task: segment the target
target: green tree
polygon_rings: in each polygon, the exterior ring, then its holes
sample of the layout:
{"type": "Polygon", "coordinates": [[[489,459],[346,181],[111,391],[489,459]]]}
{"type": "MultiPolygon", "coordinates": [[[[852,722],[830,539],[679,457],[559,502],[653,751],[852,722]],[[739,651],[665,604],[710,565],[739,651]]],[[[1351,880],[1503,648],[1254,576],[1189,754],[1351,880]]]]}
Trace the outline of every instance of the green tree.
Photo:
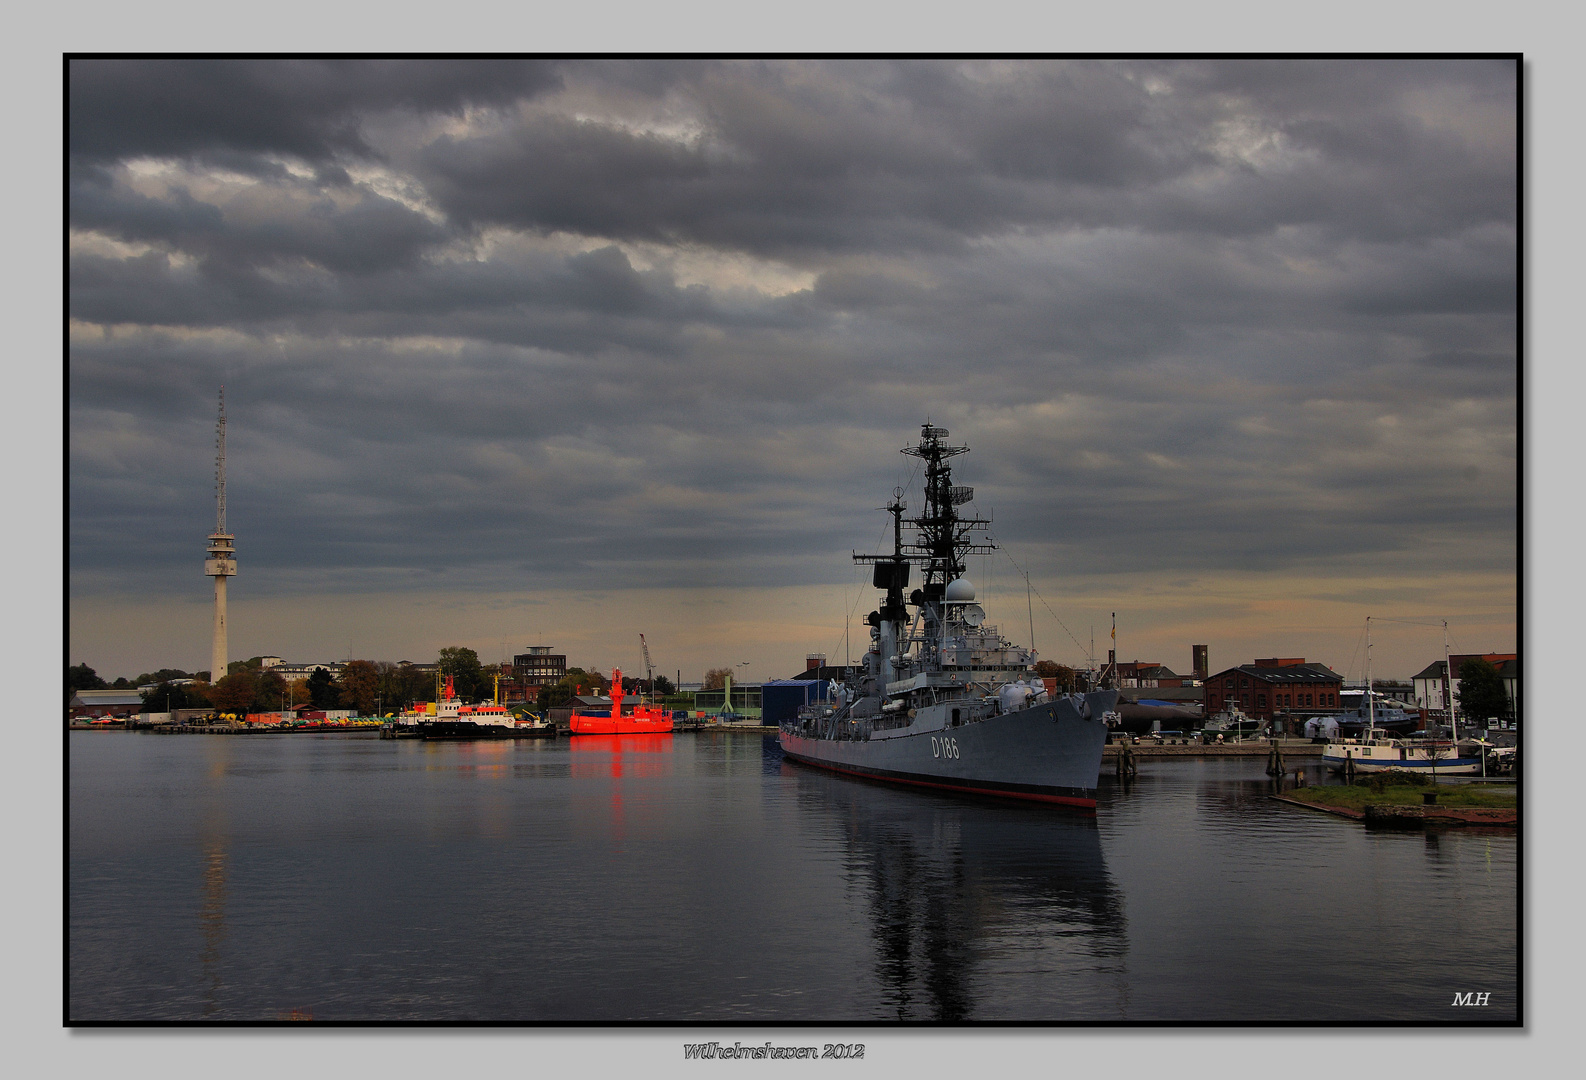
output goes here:
{"type": "Polygon", "coordinates": [[[145,712],[168,712],[180,709],[207,708],[211,705],[204,687],[200,684],[179,684],[168,681],[162,681],[142,694],[145,712]]]}
{"type": "Polygon", "coordinates": [[[179,679],[195,678],[196,676],[180,669],[160,669],[160,670],[141,674],[133,681],[133,685],[154,685],[179,679]]]}
{"type": "Polygon", "coordinates": [[[412,703],[432,701],[436,699],[436,681],[432,673],[420,669],[414,665],[397,665],[392,677],[390,696],[386,699],[400,707],[412,703]]]}
{"type": "Polygon", "coordinates": [[[374,663],[366,660],[352,660],[344,667],[340,680],[340,702],[343,708],[353,709],[359,716],[369,716],[375,712],[376,700],[379,690],[379,673],[374,663]]]}
{"type": "Polygon", "coordinates": [[[107,684],[103,679],[99,678],[93,668],[85,663],[68,667],[67,675],[66,695],[68,702],[76,691],[83,690],[107,689],[107,684]]]}
{"type": "Polygon", "coordinates": [[[386,661],[378,661],[374,664],[377,681],[377,711],[383,713],[400,711],[405,699],[402,675],[402,669],[396,664],[386,661]]]}
{"type": "Polygon", "coordinates": [[[1459,670],[1459,687],[1458,696],[1459,708],[1465,717],[1474,720],[1489,720],[1503,716],[1507,710],[1508,703],[1503,681],[1496,667],[1488,662],[1479,658],[1473,658],[1463,662],[1459,670]]]}
{"type": "Polygon", "coordinates": [[[655,676],[653,693],[658,696],[666,696],[675,693],[675,688],[670,680],[664,675],[655,676]]]}
{"type": "Polygon", "coordinates": [[[438,664],[443,675],[452,675],[454,684],[454,691],[460,699],[467,701],[476,699],[481,696],[481,684],[483,680],[483,670],[477,654],[474,650],[464,647],[445,647],[440,650],[438,664]]]}
{"type": "Polygon", "coordinates": [[[276,712],[286,705],[285,697],[287,689],[287,682],[282,676],[268,669],[261,669],[256,674],[256,690],[253,710],[259,712],[276,712]]]}
{"type": "Polygon", "coordinates": [[[334,709],[337,707],[338,693],[335,683],[326,668],[316,667],[307,680],[307,687],[309,694],[309,704],[316,710],[334,709]]]}

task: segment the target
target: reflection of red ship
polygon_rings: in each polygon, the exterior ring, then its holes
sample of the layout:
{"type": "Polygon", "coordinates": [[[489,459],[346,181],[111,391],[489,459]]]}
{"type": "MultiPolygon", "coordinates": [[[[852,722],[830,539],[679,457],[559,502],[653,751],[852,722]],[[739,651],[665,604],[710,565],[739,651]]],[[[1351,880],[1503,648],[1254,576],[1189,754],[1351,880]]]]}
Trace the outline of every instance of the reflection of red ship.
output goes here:
{"type": "Polygon", "coordinates": [[[647,756],[673,753],[673,741],[669,733],[652,734],[587,735],[569,743],[572,775],[582,777],[607,777],[616,778],[661,775],[666,767],[665,760],[647,756]]]}
{"type": "Polygon", "coordinates": [[[570,719],[570,733],[574,735],[650,734],[670,733],[674,728],[670,711],[638,702],[624,710],[620,668],[612,671],[612,704],[609,710],[586,709],[574,712],[570,719]]]}

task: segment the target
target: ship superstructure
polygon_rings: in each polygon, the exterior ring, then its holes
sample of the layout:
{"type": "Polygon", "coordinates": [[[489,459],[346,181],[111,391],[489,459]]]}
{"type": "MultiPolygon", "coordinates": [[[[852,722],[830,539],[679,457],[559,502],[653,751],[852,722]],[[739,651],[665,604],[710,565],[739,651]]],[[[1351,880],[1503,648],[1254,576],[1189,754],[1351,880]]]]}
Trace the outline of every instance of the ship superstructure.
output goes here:
{"type": "Polygon", "coordinates": [[[901,451],[923,462],[925,506],[911,519],[900,489],[885,508],[892,515],[893,551],[885,555],[853,555],[856,561],[873,564],[873,586],[884,591],[883,603],[867,617],[872,637],[857,686],[838,688],[832,704],[783,725],[779,735],[784,751],[794,759],[844,772],[903,783],[1093,807],[1108,713],[1118,701],[1115,689],[1052,698],[1034,669],[1034,651],[1012,643],[990,624],[965,573],[966,556],[994,551],[988,520],[959,510],[973,498],[973,489],[953,484],[951,460],[969,449],[949,444],[947,430],[925,423],[918,443],[901,451]],[[909,589],[913,568],[919,567],[919,588],[909,589]]]}

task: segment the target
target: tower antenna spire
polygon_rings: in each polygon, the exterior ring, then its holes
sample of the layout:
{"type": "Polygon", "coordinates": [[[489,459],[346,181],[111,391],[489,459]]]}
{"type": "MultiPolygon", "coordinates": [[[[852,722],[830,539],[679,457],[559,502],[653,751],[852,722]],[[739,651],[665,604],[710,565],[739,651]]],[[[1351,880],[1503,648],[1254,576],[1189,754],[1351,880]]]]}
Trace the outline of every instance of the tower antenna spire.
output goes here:
{"type": "Polygon", "coordinates": [[[216,483],[217,507],[216,530],[208,537],[204,573],[214,579],[215,594],[210,678],[212,684],[226,675],[228,663],[227,606],[227,579],[237,573],[233,535],[227,531],[226,516],[224,386],[220,388],[219,411],[216,429],[216,483]]]}
{"type": "Polygon", "coordinates": [[[216,534],[223,534],[227,533],[226,522],[226,477],[225,470],[226,448],[226,421],[224,407],[224,388],[222,384],[219,394],[219,413],[216,428],[217,436],[216,440],[217,450],[216,465],[217,487],[217,517],[216,534]]]}

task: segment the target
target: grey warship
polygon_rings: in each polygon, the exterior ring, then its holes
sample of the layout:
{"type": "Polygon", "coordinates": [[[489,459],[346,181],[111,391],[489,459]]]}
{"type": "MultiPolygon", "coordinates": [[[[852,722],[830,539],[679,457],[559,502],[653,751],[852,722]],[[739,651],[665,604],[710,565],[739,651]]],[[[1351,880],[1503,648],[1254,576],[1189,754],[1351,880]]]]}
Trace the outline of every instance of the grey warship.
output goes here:
{"type": "Polygon", "coordinates": [[[1115,688],[1051,697],[1034,670],[1034,652],[1011,643],[988,623],[965,572],[965,557],[995,550],[985,519],[959,512],[974,491],[953,484],[951,460],[969,448],[947,444],[948,430],[925,423],[918,444],[901,450],[923,462],[925,506],[918,516],[906,519],[901,488],[885,509],[893,516],[893,552],[888,555],[853,555],[857,562],[873,564],[873,586],[886,592],[882,605],[868,616],[871,641],[856,687],[838,687],[832,701],[782,723],[778,735],[784,754],[792,760],[854,776],[961,793],[996,796],[1094,810],[1108,715],[1118,702],[1115,688]],[[915,565],[921,570],[921,586],[906,594],[915,565]],[[915,535],[904,538],[905,519],[915,535]]]}

